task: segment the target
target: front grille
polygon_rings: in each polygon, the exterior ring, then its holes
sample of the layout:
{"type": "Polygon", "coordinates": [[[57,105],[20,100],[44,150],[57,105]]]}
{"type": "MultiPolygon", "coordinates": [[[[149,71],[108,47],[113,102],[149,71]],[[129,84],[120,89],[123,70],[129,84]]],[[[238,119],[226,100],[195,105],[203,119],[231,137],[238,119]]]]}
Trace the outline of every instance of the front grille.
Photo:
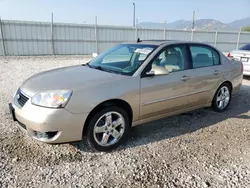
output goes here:
{"type": "Polygon", "coordinates": [[[19,106],[22,107],[25,105],[29,98],[27,97],[22,93],[21,92],[19,89],[16,95],[16,99],[19,106]]]}

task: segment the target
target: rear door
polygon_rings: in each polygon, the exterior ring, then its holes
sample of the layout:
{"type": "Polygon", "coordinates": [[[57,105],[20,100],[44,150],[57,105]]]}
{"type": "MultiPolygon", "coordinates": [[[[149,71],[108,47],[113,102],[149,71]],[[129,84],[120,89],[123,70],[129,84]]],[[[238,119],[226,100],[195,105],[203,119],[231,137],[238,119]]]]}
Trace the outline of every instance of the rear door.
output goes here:
{"type": "Polygon", "coordinates": [[[222,76],[221,66],[220,59],[220,54],[216,50],[209,46],[200,44],[189,44],[189,50],[191,58],[191,62],[190,69],[187,74],[191,77],[187,82],[189,86],[189,94],[188,103],[189,107],[197,106],[206,104],[210,102],[213,97],[214,92],[215,88],[217,88],[222,76]]]}

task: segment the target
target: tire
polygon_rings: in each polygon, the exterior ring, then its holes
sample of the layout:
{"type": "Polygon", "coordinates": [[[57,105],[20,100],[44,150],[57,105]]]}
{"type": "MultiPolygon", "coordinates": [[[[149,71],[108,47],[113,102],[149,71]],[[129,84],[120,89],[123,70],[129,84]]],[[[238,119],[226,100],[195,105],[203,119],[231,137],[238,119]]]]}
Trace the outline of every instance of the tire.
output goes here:
{"type": "Polygon", "coordinates": [[[231,86],[227,83],[223,83],[216,92],[213,99],[212,106],[213,110],[217,111],[218,112],[222,112],[226,110],[230,104],[232,95],[232,91],[231,86]],[[224,90],[224,95],[223,93],[224,90]]]}
{"type": "Polygon", "coordinates": [[[87,123],[87,128],[85,136],[88,144],[91,148],[97,151],[110,151],[116,148],[121,144],[127,139],[130,128],[130,120],[126,111],[119,107],[115,106],[110,106],[103,109],[92,116],[88,124],[87,123]]]}

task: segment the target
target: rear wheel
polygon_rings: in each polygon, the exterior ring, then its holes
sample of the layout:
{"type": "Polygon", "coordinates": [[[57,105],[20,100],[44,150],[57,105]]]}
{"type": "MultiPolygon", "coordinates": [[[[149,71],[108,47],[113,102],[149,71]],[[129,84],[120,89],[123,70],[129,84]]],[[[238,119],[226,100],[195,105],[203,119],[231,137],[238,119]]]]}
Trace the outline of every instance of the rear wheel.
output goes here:
{"type": "Polygon", "coordinates": [[[222,112],[226,110],[228,107],[231,101],[231,91],[232,93],[230,85],[226,83],[225,83],[221,85],[215,94],[212,105],[213,109],[218,112],[222,112]]]}
{"type": "Polygon", "coordinates": [[[126,112],[122,108],[114,106],[110,106],[105,108],[91,117],[91,119],[88,124],[86,136],[87,142],[90,147],[98,151],[108,151],[113,149],[119,146],[127,137],[130,127],[130,123],[129,118],[126,112]]]}

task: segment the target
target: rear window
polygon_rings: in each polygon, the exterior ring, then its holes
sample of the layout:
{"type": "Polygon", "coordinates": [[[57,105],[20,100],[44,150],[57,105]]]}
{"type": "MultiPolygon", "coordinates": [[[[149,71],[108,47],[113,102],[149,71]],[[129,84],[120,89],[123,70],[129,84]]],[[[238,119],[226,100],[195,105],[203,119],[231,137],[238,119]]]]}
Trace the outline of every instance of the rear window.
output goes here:
{"type": "Polygon", "coordinates": [[[250,51],[250,43],[246,45],[244,45],[244,46],[239,49],[241,50],[245,50],[250,51]]]}
{"type": "Polygon", "coordinates": [[[194,45],[190,45],[190,51],[192,56],[193,68],[198,68],[207,67],[215,65],[219,65],[220,64],[220,60],[219,55],[216,51],[211,48],[206,46],[194,45]]]}

